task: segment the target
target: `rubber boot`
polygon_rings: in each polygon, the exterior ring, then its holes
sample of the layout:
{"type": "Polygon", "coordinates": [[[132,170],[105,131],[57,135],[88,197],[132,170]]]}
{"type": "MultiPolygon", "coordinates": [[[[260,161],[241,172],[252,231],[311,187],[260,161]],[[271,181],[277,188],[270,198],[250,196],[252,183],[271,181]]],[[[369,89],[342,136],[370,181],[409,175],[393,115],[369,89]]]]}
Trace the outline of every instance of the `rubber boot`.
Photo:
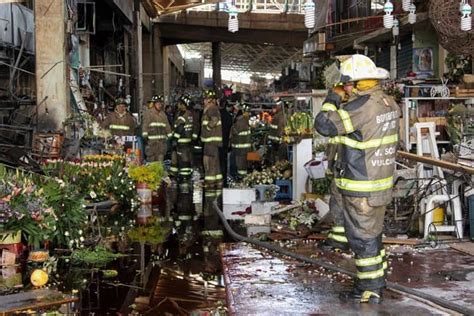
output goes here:
{"type": "Polygon", "coordinates": [[[371,291],[367,290],[363,291],[358,289],[353,289],[352,291],[346,292],[342,292],[339,296],[341,300],[348,301],[355,301],[361,303],[375,304],[379,304],[382,303],[383,299],[383,290],[375,290],[371,291]]]}
{"type": "Polygon", "coordinates": [[[342,251],[346,251],[350,250],[349,245],[346,243],[341,243],[331,239],[326,239],[318,245],[318,248],[324,251],[335,251],[339,250],[342,251]]]}

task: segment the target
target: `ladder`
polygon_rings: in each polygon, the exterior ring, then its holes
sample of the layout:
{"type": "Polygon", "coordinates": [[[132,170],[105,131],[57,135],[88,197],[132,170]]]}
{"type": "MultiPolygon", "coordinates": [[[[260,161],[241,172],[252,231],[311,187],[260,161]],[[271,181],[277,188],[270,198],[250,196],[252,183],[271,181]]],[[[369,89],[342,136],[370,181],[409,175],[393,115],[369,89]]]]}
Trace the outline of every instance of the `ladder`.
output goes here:
{"type": "MultiPolygon", "coordinates": [[[[424,215],[424,221],[423,230],[425,239],[429,238],[430,233],[445,232],[455,232],[457,238],[463,238],[462,211],[459,196],[454,194],[450,195],[447,188],[447,183],[444,177],[444,173],[441,167],[436,166],[432,166],[432,172],[426,169],[424,163],[417,163],[417,174],[419,179],[423,179],[423,185],[427,190],[435,175],[440,180],[435,183],[431,194],[425,197],[421,202],[421,214],[424,215]],[[433,208],[436,203],[447,203],[446,212],[450,213],[452,217],[452,224],[442,223],[433,223],[433,208]]],[[[436,141],[437,134],[435,130],[435,122],[425,122],[423,123],[415,123],[416,133],[417,155],[422,156],[428,156],[439,161],[440,157],[436,141]]]]}

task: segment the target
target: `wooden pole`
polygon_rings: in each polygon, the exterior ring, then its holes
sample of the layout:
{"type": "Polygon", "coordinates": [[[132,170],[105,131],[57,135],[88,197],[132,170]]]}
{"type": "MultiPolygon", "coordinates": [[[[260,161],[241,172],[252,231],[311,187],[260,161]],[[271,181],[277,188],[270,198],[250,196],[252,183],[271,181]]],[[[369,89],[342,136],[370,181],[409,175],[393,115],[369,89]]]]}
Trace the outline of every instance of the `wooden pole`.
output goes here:
{"type": "Polygon", "coordinates": [[[399,157],[419,162],[424,163],[459,172],[468,173],[466,174],[474,175],[474,168],[457,164],[451,162],[440,160],[435,159],[427,157],[419,156],[415,154],[407,152],[402,151],[398,151],[397,153],[399,157]]]}
{"type": "Polygon", "coordinates": [[[140,0],[134,0],[133,27],[132,35],[133,41],[133,48],[133,63],[134,85],[134,99],[132,111],[141,113],[140,112],[143,105],[143,81],[142,74],[143,70],[142,57],[142,26],[140,14],[140,0]]]}
{"type": "Polygon", "coordinates": [[[221,87],[221,47],[220,42],[212,42],[212,60],[213,74],[213,78],[214,88],[216,89],[220,89],[221,87]]]}

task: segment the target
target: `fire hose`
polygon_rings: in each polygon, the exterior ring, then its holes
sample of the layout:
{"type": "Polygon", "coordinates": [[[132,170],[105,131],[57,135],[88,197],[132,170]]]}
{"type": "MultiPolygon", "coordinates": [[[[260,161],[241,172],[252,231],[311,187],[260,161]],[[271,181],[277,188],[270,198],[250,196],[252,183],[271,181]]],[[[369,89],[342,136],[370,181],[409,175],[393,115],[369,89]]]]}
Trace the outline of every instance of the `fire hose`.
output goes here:
{"type": "MultiPolygon", "coordinates": [[[[295,259],[301,261],[311,264],[317,265],[334,272],[340,272],[353,278],[357,277],[355,273],[347,270],[336,265],[317,259],[312,258],[292,252],[277,245],[247,237],[237,234],[231,227],[225,218],[223,213],[218,206],[215,200],[213,204],[216,212],[220,218],[226,230],[232,238],[238,241],[245,242],[295,259]]],[[[433,296],[411,288],[392,282],[387,282],[387,288],[409,294],[431,302],[444,308],[466,315],[470,315],[474,314],[474,309],[471,309],[441,298],[433,296]]]]}

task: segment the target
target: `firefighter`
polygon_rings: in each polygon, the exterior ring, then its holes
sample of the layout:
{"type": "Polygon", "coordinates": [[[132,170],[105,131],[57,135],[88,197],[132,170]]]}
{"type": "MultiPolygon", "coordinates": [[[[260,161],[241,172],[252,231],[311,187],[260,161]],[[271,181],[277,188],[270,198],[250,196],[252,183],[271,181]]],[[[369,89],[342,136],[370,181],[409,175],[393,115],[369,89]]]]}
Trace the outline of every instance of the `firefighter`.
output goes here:
{"type": "Polygon", "coordinates": [[[179,177],[181,180],[180,189],[184,192],[189,192],[190,179],[193,171],[191,166],[192,162],[192,149],[193,117],[191,110],[191,100],[189,96],[184,95],[179,100],[177,108],[177,117],[174,124],[173,131],[173,140],[176,145],[178,171],[179,177]]]}
{"type": "Polygon", "coordinates": [[[246,104],[241,104],[238,110],[236,120],[232,127],[230,137],[232,149],[234,153],[236,166],[237,170],[237,176],[240,178],[246,177],[248,169],[247,154],[251,149],[251,131],[249,123],[250,111],[250,106],[246,104]]]}
{"type": "Polygon", "coordinates": [[[175,149],[178,172],[177,176],[178,188],[178,196],[176,208],[176,213],[177,219],[175,222],[179,237],[180,243],[180,252],[182,255],[186,254],[188,248],[193,239],[191,238],[192,234],[192,225],[194,216],[192,195],[191,178],[193,170],[192,165],[193,148],[192,144],[193,122],[192,106],[190,96],[184,95],[179,98],[177,109],[177,117],[174,124],[172,141],[175,149]]]}
{"type": "Polygon", "coordinates": [[[203,148],[202,143],[200,139],[201,127],[202,109],[202,105],[195,105],[193,112],[193,132],[192,136],[193,144],[193,170],[199,169],[202,174],[202,168],[203,152],[203,148]]]}
{"type": "Polygon", "coordinates": [[[145,150],[147,161],[156,161],[163,162],[167,149],[167,139],[170,135],[171,129],[166,116],[163,111],[163,96],[154,95],[148,104],[154,105],[146,111],[143,119],[142,128],[142,135],[146,145],[145,150]]]}
{"type": "Polygon", "coordinates": [[[270,125],[270,131],[268,137],[271,143],[272,153],[270,157],[271,164],[279,161],[288,159],[286,146],[283,142],[284,129],[286,124],[286,120],[284,110],[285,103],[282,99],[278,99],[275,104],[273,108],[273,112],[272,121],[270,125]]]}
{"type": "MultiPolygon", "coordinates": [[[[342,196],[338,189],[334,179],[334,167],[338,152],[341,146],[336,143],[336,137],[331,137],[327,146],[326,152],[326,156],[328,163],[328,167],[326,172],[328,177],[332,179],[330,189],[329,214],[333,224],[328,235],[328,239],[322,242],[319,247],[324,250],[332,250],[339,249],[344,251],[349,250],[348,240],[345,234],[342,196]]],[[[337,111],[337,109],[342,107],[341,103],[346,103],[351,99],[353,86],[351,82],[345,83],[340,82],[340,83],[335,84],[324,101],[321,111],[337,111]]]]}
{"type": "Polygon", "coordinates": [[[106,118],[102,124],[102,127],[110,130],[113,136],[130,136],[135,135],[136,129],[136,122],[132,114],[127,111],[127,104],[124,98],[117,98],[115,101],[115,111],[108,114],[106,118]]]}
{"type": "Polygon", "coordinates": [[[211,90],[204,91],[204,108],[201,125],[201,140],[203,144],[204,187],[204,230],[202,231],[203,239],[203,249],[205,253],[216,253],[209,248],[212,247],[217,248],[217,244],[221,241],[223,234],[218,216],[213,208],[214,201],[219,199],[222,193],[222,189],[223,177],[221,172],[220,163],[219,150],[222,146],[222,128],[221,117],[217,103],[217,97],[215,92],[211,90]]]}
{"type": "Polygon", "coordinates": [[[386,260],[381,237],[386,206],[391,202],[396,149],[398,144],[398,135],[400,110],[394,99],[383,92],[380,81],[389,77],[388,71],[376,67],[371,58],[357,54],[340,59],[341,80],[353,82],[358,96],[342,108],[331,111],[320,111],[315,120],[315,128],[322,135],[332,137],[342,147],[335,164],[335,182],[342,195],[344,210],[344,220],[345,232],[351,249],[355,254],[355,261],[357,272],[353,291],[339,295],[345,300],[356,300],[361,303],[379,304],[382,300],[385,281],[386,260]]]}

